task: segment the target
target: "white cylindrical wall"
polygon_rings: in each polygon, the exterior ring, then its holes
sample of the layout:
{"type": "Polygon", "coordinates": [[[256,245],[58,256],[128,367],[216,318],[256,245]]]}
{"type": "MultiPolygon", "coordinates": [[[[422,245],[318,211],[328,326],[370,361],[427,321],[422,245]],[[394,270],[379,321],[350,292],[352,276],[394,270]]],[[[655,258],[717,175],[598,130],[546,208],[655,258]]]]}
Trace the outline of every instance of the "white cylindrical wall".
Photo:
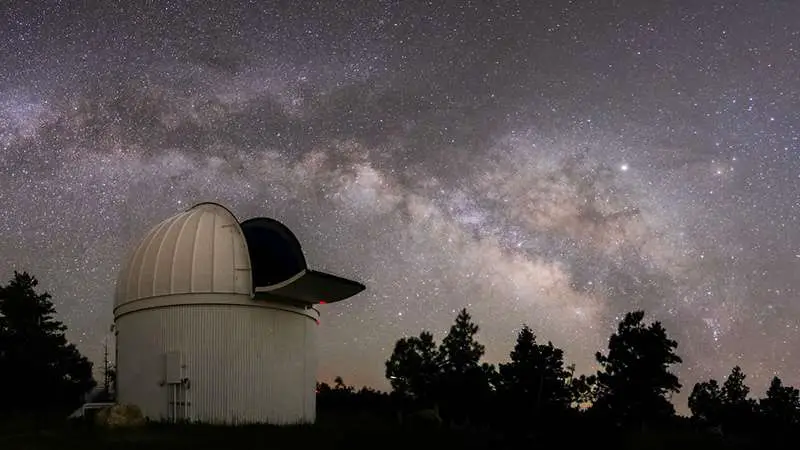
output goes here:
{"type": "Polygon", "coordinates": [[[315,420],[316,356],[316,340],[317,323],[313,311],[296,308],[283,304],[254,301],[247,296],[227,294],[226,298],[214,298],[223,294],[194,295],[186,304],[180,304],[182,299],[171,296],[172,306],[155,306],[125,313],[117,316],[117,394],[119,403],[138,405],[147,417],[154,420],[170,419],[171,387],[165,383],[165,354],[179,351],[184,366],[183,377],[188,378],[186,420],[210,423],[266,423],[279,424],[310,423],[315,420]]]}

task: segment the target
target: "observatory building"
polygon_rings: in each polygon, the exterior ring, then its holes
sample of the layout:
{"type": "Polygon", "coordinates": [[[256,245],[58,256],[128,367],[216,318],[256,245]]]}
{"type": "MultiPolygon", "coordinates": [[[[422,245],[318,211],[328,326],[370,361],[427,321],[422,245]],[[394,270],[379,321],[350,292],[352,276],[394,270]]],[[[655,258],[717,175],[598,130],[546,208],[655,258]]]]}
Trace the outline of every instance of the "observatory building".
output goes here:
{"type": "Polygon", "coordinates": [[[309,269],[297,238],[286,226],[270,218],[253,218],[240,223],[228,209],[216,203],[201,203],[160,223],[150,230],[132,254],[118,280],[114,306],[117,376],[117,402],[136,405],[152,420],[180,421],[184,420],[223,424],[254,423],[290,424],[314,422],[316,414],[315,390],[317,365],[316,336],[319,312],[314,305],[344,300],[366,289],[360,283],[309,269]]]}

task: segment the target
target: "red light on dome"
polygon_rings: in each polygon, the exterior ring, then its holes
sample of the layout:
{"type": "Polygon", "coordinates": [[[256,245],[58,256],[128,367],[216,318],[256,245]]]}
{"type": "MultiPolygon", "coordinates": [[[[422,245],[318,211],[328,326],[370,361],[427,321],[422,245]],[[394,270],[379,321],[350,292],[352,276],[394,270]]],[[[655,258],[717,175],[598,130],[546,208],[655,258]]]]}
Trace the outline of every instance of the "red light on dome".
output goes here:
{"type": "Polygon", "coordinates": [[[323,300],[321,300],[320,299],[319,304],[323,305],[328,303],[327,302],[323,300]]]}

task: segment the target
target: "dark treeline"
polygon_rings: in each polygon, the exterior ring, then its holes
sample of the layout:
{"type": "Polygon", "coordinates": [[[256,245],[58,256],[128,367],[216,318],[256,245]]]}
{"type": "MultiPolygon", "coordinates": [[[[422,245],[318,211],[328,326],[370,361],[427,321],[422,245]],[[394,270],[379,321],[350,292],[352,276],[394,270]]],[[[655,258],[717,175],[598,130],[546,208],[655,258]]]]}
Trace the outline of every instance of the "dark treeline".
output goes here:
{"type": "MultiPolygon", "coordinates": [[[[626,314],[610,337],[606,351],[595,354],[600,369],[592,375],[578,374],[564,359],[564,352],[551,342],[541,343],[532,329],[523,325],[507,361],[496,366],[482,361],[486,349],[475,339],[479,329],[466,310],[462,310],[440,344],[429,331],[399,339],[385,364],[385,373],[393,389],[389,394],[366,388],[356,390],[337,377],[333,385],[317,383],[318,418],[339,417],[359,418],[358,423],[417,424],[509,435],[564,437],[564,429],[607,436],[665,429],[670,434],[689,432],[717,436],[757,436],[760,444],[771,442],[791,442],[800,429],[800,392],[774,377],[763,398],[753,399],[741,368],[735,366],[725,381],[707,380],[694,384],[689,397],[690,419],[678,417],[669,398],[683,388],[673,369],[682,362],[677,353],[678,345],[659,322],[646,323],[642,310],[626,314]]],[[[65,326],[54,318],[55,309],[48,293],[37,293],[37,280],[27,273],[15,273],[11,281],[0,287],[0,423],[14,423],[21,417],[36,421],[56,417],[62,418],[81,404],[96,385],[92,375],[92,365],[65,337],[65,326]]],[[[113,369],[107,369],[105,387],[113,377],[113,369]]]]}
{"type": "Polygon", "coordinates": [[[54,318],[56,312],[49,293],[36,293],[37,279],[27,273],[16,273],[6,286],[0,285],[0,419],[14,422],[21,417],[32,419],[36,422],[54,417],[62,418],[82,403],[84,397],[96,384],[92,375],[92,365],[65,337],[66,326],[54,318]]]}
{"type": "Polygon", "coordinates": [[[438,426],[489,430],[520,435],[562,435],[565,427],[575,430],[600,430],[604,433],[644,433],[655,429],[665,433],[693,433],[711,436],[736,436],[759,437],[760,442],[780,442],[800,431],[800,392],[774,377],[763,399],[751,399],[741,367],[734,367],[724,382],[710,380],[694,384],[689,400],[692,418],[678,417],[670,398],[683,388],[673,369],[682,362],[677,353],[678,345],[659,322],[645,323],[643,310],[626,314],[609,340],[607,351],[595,354],[600,370],[590,375],[579,375],[564,360],[564,352],[551,342],[541,343],[532,329],[523,325],[508,361],[497,366],[483,362],[484,348],[475,338],[479,328],[466,310],[462,310],[439,345],[430,332],[422,331],[420,335],[398,339],[386,364],[386,375],[392,386],[392,393],[381,393],[367,388],[357,391],[338,378],[333,387],[323,383],[318,385],[319,411],[337,410],[393,416],[398,420],[417,418],[438,426]]]}

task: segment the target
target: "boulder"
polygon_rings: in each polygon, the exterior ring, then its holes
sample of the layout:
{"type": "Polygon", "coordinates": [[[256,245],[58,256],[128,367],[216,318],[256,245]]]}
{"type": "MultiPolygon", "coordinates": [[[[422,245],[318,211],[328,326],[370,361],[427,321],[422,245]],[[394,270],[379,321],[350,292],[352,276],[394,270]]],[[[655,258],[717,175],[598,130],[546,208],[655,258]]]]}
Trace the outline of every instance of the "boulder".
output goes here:
{"type": "Polygon", "coordinates": [[[95,418],[95,423],[100,426],[108,428],[123,428],[140,427],[145,424],[145,419],[139,407],[134,405],[129,405],[117,404],[103,409],[98,412],[95,418]]]}

